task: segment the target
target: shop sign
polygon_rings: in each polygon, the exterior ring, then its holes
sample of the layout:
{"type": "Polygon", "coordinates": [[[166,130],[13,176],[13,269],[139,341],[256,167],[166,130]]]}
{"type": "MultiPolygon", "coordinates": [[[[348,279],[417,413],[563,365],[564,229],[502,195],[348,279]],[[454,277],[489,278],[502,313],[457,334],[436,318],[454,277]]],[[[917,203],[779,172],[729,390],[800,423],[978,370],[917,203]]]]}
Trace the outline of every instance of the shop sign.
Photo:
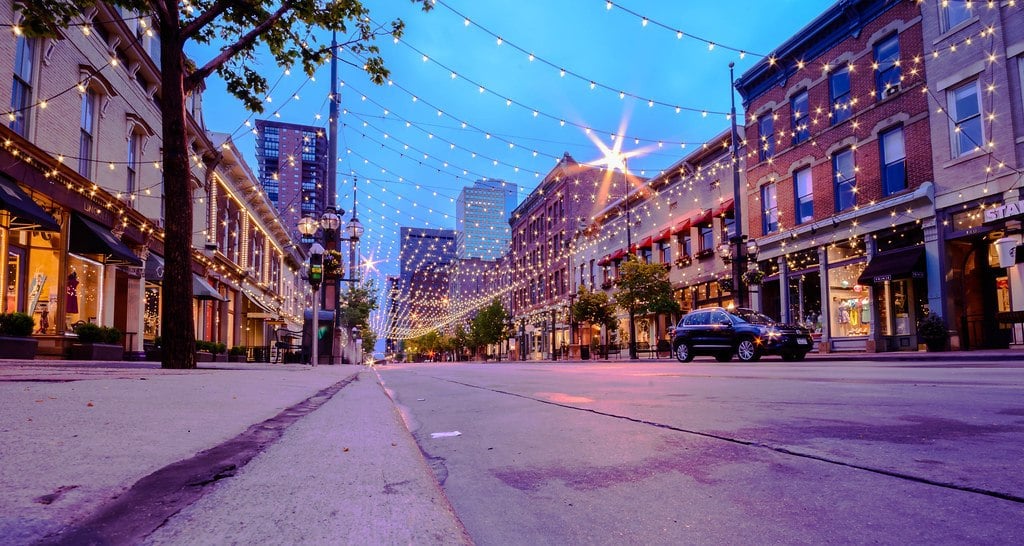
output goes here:
{"type": "Polygon", "coordinates": [[[996,222],[1018,216],[1024,215],[1024,202],[1014,202],[1001,205],[995,205],[984,210],[984,223],[996,222]]]}

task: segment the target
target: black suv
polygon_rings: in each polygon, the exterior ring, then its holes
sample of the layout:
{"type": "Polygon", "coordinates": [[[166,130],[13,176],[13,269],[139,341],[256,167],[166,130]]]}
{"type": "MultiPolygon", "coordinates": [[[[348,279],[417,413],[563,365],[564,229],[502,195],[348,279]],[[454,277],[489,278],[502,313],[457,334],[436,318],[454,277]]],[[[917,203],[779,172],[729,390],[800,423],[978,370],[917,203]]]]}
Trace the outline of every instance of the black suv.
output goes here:
{"type": "Polygon", "coordinates": [[[712,355],[722,362],[730,361],[734,352],[741,361],[749,362],[756,361],[766,354],[779,354],[784,360],[793,361],[803,360],[813,343],[809,330],[803,327],[779,324],[767,316],[752,310],[743,308],[732,310],[716,307],[695,310],[682,317],[675,329],[672,345],[673,353],[680,362],[689,362],[697,355],[712,355]]]}

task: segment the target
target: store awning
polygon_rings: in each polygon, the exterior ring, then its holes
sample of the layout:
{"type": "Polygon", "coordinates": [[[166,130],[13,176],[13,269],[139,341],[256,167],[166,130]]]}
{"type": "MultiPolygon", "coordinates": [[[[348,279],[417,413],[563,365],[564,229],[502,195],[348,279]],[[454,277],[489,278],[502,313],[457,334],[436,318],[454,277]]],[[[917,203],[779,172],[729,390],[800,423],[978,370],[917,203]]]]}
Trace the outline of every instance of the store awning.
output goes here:
{"type": "Polygon", "coordinates": [[[111,233],[109,229],[76,213],[72,214],[69,247],[69,251],[78,254],[97,254],[105,256],[105,264],[123,263],[141,267],[144,263],[122,242],[111,233]]]}
{"type": "Polygon", "coordinates": [[[227,298],[223,297],[217,290],[204,279],[193,273],[193,296],[195,299],[208,300],[227,301],[227,298]]]}
{"type": "Polygon", "coordinates": [[[725,214],[733,210],[734,206],[734,199],[729,198],[722,203],[719,207],[714,210],[713,216],[720,216],[725,214]]]}
{"type": "Polygon", "coordinates": [[[648,236],[642,239],[637,245],[637,247],[642,249],[645,248],[651,248],[653,243],[653,237],[648,236]]]}
{"type": "Polygon", "coordinates": [[[713,215],[713,210],[709,208],[705,211],[699,211],[690,218],[692,225],[699,225],[707,223],[710,223],[711,219],[713,215]]]}
{"type": "Polygon", "coordinates": [[[608,265],[611,261],[611,255],[609,254],[598,260],[597,265],[602,266],[608,265]]]}
{"type": "Polygon", "coordinates": [[[10,229],[17,230],[34,229],[32,230],[60,232],[60,227],[53,217],[44,210],[18,186],[16,182],[5,176],[0,175],[0,209],[8,211],[11,216],[10,229]]]}
{"type": "Polygon", "coordinates": [[[145,280],[149,282],[161,282],[163,279],[165,263],[162,257],[151,253],[146,260],[145,269],[145,280]]]}
{"type": "Polygon", "coordinates": [[[672,228],[665,228],[653,237],[653,242],[656,243],[669,240],[673,231],[672,228]]]}
{"type": "Polygon", "coordinates": [[[691,219],[688,217],[677,223],[672,229],[673,234],[685,233],[688,234],[692,224],[691,219]]]}
{"type": "Polygon", "coordinates": [[[625,257],[627,253],[626,249],[617,249],[611,256],[611,260],[614,261],[620,260],[624,257],[625,257]]]}
{"type": "Polygon", "coordinates": [[[923,278],[925,274],[925,260],[924,248],[920,246],[880,253],[873,257],[858,279],[858,284],[872,284],[892,280],[907,278],[923,278]]]}

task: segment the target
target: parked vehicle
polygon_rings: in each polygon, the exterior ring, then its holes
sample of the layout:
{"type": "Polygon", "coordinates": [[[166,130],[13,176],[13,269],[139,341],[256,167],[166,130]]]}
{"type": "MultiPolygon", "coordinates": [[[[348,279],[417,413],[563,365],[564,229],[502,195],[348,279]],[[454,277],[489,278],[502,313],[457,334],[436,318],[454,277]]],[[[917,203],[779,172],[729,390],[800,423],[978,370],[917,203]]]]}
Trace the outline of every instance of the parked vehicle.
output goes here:
{"type": "Polygon", "coordinates": [[[741,361],[748,362],[758,361],[763,355],[780,355],[785,361],[798,361],[803,359],[813,346],[811,335],[806,328],[778,323],[769,317],[750,309],[743,308],[731,310],[719,307],[694,310],[683,317],[675,327],[672,345],[673,352],[679,362],[688,362],[698,355],[715,356],[719,362],[728,362],[734,353],[741,361]]]}

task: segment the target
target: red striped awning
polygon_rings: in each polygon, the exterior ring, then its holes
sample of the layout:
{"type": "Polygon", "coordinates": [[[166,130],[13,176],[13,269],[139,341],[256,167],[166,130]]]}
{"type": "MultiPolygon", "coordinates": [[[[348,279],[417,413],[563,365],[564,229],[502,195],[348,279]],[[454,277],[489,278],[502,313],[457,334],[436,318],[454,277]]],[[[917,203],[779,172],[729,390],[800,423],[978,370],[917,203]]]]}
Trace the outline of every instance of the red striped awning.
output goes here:
{"type": "Polygon", "coordinates": [[[648,236],[641,240],[638,245],[638,248],[651,248],[653,243],[653,236],[648,236]]]}
{"type": "Polygon", "coordinates": [[[724,201],[714,212],[713,216],[721,216],[733,210],[734,206],[734,199],[731,198],[724,201]]]}
{"type": "Polygon", "coordinates": [[[668,240],[670,239],[673,232],[673,228],[666,228],[660,232],[653,237],[652,242],[657,243],[668,240]]]}
{"type": "Polygon", "coordinates": [[[598,260],[597,265],[602,266],[608,265],[611,261],[612,261],[610,253],[609,255],[605,255],[605,256],[598,260]]]}
{"type": "Polygon", "coordinates": [[[627,253],[626,249],[617,249],[611,256],[611,260],[614,261],[620,260],[624,257],[625,257],[627,253]]]}

